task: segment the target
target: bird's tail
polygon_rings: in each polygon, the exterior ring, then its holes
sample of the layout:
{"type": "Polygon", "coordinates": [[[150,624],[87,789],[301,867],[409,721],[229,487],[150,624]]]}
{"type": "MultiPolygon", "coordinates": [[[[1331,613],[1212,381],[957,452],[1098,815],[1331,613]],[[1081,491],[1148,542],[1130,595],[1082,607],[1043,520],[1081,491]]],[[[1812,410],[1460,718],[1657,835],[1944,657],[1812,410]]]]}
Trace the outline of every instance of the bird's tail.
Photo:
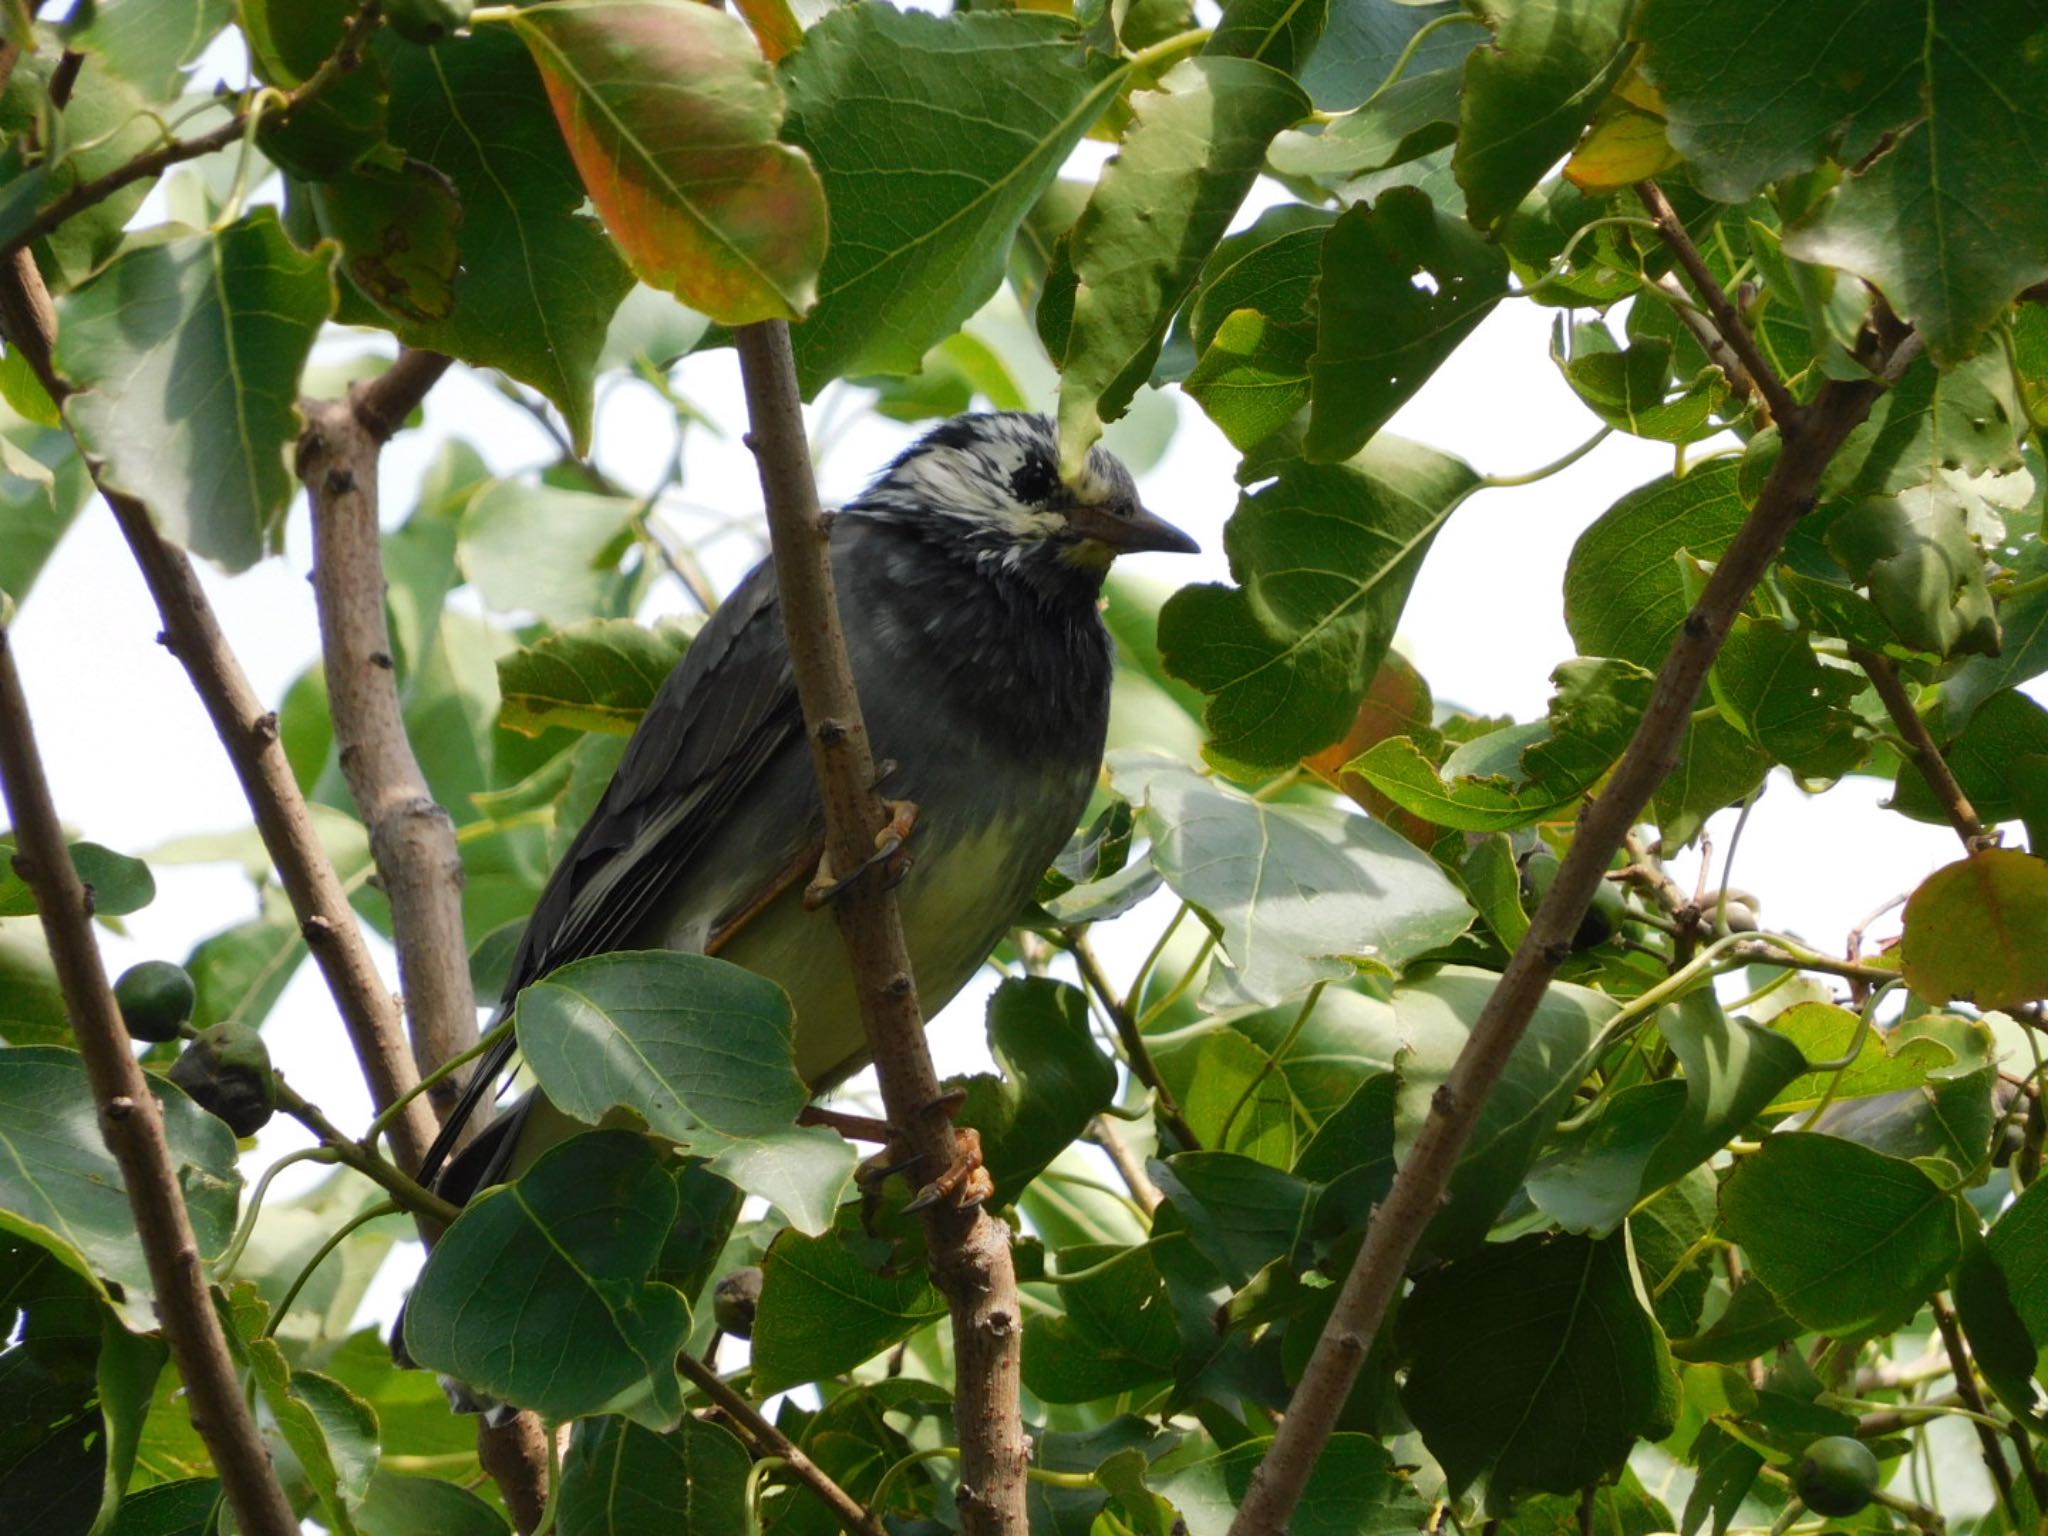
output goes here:
{"type": "MultiPolygon", "coordinates": [[[[509,1034],[483,1055],[471,1072],[458,1099],[426,1153],[415,1176],[419,1183],[460,1204],[484,1182],[472,1177],[458,1196],[442,1184],[443,1170],[456,1143],[488,1095],[494,1094],[506,1079],[508,1069],[517,1048],[515,1038],[509,1034]]],[[[487,1128],[447,1171],[452,1175],[457,1167],[472,1167],[471,1155],[479,1145],[500,1140],[504,1133],[495,1126],[487,1128]]],[[[505,1019],[508,1010],[502,1006],[490,1021],[494,1029],[505,1019]]]]}

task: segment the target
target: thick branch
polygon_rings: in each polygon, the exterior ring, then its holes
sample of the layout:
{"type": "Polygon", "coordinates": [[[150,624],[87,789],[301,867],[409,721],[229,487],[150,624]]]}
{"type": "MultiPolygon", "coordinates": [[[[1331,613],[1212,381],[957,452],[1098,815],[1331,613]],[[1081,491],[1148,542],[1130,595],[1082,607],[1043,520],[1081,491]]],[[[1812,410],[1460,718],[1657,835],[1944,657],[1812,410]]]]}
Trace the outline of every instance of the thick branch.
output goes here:
{"type": "Polygon", "coordinates": [[[102,967],[90,925],[88,896],[71,862],[36,746],[6,627],[0,625],[0,776],[18,845],[15,867],[32,889],[97,1106],[101,1135],[118,1163],[156,1295],[157,1312],[184,1386],[191,1420],[207,1446],[242,1530],[260,1536],[295,1536],[298,1526],[247,1404],[211,1298],[202,1261],[164,1133],[161,1108],[139,1067],[102,967]]]}
{"type": "MultiPolygon", "coordinates": [[[[406,735],[386,614],[378,504],[378,470],[382,443],[449,364],[444,356],[408,351],[381,380],[349,402],[303,401],[307,424],[299,444],[297,466],[311,501],[315,542],[313,581],[338,759],[369,834],[372,854],[392,910],[393,933],[415,1055],[421,1062],[440,1063],[470,1048],[477,1034],[461,898],[463,874],[452,818],[434,799],[406,735]]],[[[452,1102],[454,1084],[448,1081],[429,1094],[452,1102]]]]}
{"type": "Polygon", "coordinates": [[[685,1351],[678,1355],[676,1363],[681,1372],[700,1388],[751,1443],[757,1457],[778,1457],[831,1510],[843,1529],[864,1536],[888,1536],[880,1517],[857,1501],[707,1364],[685,1351]]]}
{"type": "Polygon", "coordinates": [[[1665,195],[1653,181],[1638,182],[1636,192],[1658,227],[1659,234],[1691,278],[1695,288],[1710,313],[1721,339],[1739,360],[1748,378],[1781,428],[1788,432],[1798,424],[1803,409],[1776,375],[1737,310],[1711,272],[1665,195]]]}
{"type": "Polygon", "coordinates": [[[1968,852],[1974,852],[1996,843],[1996,835],[1988,833],[1968,797],[1956,779],[1927,726],[1905,690],[1897,669],[1889,658],[1859,646],[1850,647],[1850,657],[1868,674],[1881,701],[1904,739],[1912,759],[1968,852]]]}
{"type": "MultiPolygon", "coordinates": [[[[1363,1244],[1266,1457],[1231,1528],[1232,1536],[1281,1536],[1406,1271],[1407,1262],[1436,1209],[1461,1150],[1556,967],[1569,955],[1571,940],[1605,871],[1652,794],[1674,766],[1702,684],[1741,606],[1812,502],[1823,470],[1881,393],[1878,382],[1829,382],[1809,412],[1784,427],[1784,448],[1749,517],[1719,562],[1661,666],[1650,703],[1606,790],[1586,809],[1558,875],[1482,1011],[1448,1077],[1433,1096],[1429,1115],[1385,1202],[1375,1210],[1363,1244]]],[[[1893,363],[1906,361],[1908,341],[1893,363]]]]}
{"type": "MultiPolygon", "coordinates": [[[[792,666],[821,786],[831,868],[854,871],[871,854],[886,818],[875,788],[877,776],[840,624],[826,537],[808,453],[787,327],[772,320],[736,332],[752,428],[749,438],[762,480],[792,666]]],[[[934,1280],[950,1302],[956,1358],[955,1416],[963,1453],[958,1503],[969,1536],[1020,1536],[1026,1527],[1025,1480],[1028,1451],[1020,1416],[1020,1309],[1007,1227],[977,1208],[963,1211],[941,1202],[924,1213],[934,1280]]],[[[890,1122],[928,1177],[949,1166],[956,1154],[954,1132],[927,1047],[914,979],[894,897],[873,880],[858,880],[838,897],[834,907],[856,976],[861,1012],[890,1122]]]]}

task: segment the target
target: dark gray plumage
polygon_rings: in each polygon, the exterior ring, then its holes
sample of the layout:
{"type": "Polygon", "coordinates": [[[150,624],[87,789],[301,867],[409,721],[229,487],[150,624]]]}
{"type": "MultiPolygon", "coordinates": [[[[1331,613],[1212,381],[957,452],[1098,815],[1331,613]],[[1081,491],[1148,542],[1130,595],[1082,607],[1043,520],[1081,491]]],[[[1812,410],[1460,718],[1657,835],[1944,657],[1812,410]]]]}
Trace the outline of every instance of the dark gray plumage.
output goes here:
{"type": "MultiPolygon", "coordinates": [[[[936,1013],[987,957],[1075,826],[1097,776],[1107,722],[1113,656],[1097,603],[1109,562],[1124,550],[1193,550],[1193,542],[1140,507],[1128,470],[1099,447],[1072,484],[1061,482],[1053,425],[1037,415],[1002,413],[958,417],[927,433],[831,522],[829,538],[847,642],[877,761],[894,763],[881,790],[920,807],[911,867],[897,892],[924,1008],[936,1013]]],[[[798,1070],[814,1090],[831,1086],[866,1060],[848,963],[829,911],[805,911],[801,898],[822,841],[822,814],[785,645],[771,562],[763,561],[714,614],[659,692],[601,801],[551,876],[518,949],[504,1000],[563,963],[610,950],[661,947],[714,952],[778,981],[795,1004],[798,1070]]],[[[523,1162],[530,1101],[489,1128],[439,1180],[458,1201],[523,1162]]],[[[433,1179],[455,1129],[505,1071],[510,1045],[482,1061],[422,1176],[433,1179]]]]}

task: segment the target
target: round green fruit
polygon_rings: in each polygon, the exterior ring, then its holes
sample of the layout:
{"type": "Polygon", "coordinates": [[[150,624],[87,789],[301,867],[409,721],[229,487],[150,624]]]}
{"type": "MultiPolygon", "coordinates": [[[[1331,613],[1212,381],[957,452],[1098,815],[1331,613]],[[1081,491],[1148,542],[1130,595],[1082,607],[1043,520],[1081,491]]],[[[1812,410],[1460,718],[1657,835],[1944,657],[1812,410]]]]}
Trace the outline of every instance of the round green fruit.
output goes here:
{"type": "Polygon", "coordinates": [[[1847,1436],[1832,1436],[1812,1441],[1796,1468],[1793,1487],[1808,1508],[1822,1515],[1839,1517],[1856,1514],[1870,1503],[1880,1484],[1879,1460],[1863,1442],[1847,1436]]]}
{"type": "Polygon", "coordinates": [[[191,976],[180,966],[169,961],[149,960],[128,968],[115,982],[113,992],[130,1037],[155,1044],[177,1038],[181,1026],[191,1017],[196,1003],[196,988],[191,976]]]}
{"type": "MultiPolygon", "coordinates": [[[[1595,890],[1593,897],[1574,934],[1570,947],[1576,952],[1594,948],[1612,938],[1621,928],[1626,916],[1626,905],[1619,885],[1603,879],[1595,890]]],[[[1547,850],[1539,849],[1524,858],[1520,885],[1525,907],[1532,913],[1550,891],[1561,868],[1561,860],[1547,850]]]]}
{"type": "Polygon", "coordinates": [[[271,1119],[276,1107],[276,1085],[265,1043],[254,1028],[230,1021],[204,1030],[191,1042],[170,1069],[169,1078],[203,1108],[223,1119],[238,1138],[252,1135],[271,1119]]]}

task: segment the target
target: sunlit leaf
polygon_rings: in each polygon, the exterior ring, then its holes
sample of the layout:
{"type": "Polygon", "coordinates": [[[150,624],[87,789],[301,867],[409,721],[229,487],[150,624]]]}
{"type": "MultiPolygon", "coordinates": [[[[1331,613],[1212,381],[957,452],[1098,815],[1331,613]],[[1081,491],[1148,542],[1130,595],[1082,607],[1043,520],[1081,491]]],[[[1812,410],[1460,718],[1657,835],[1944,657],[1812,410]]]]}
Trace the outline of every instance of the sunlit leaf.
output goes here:
{"type": "Polygon", "coordinates": [[[2048,861],[2011,849],[1991,848],[1941,868],[1921,883],[1907,903],[1902,958],[1908,984],[1922,997],[1939,1002],[1961,997],[1986,1009],[2005,1008],[2048,994],[2048,861]]]}

